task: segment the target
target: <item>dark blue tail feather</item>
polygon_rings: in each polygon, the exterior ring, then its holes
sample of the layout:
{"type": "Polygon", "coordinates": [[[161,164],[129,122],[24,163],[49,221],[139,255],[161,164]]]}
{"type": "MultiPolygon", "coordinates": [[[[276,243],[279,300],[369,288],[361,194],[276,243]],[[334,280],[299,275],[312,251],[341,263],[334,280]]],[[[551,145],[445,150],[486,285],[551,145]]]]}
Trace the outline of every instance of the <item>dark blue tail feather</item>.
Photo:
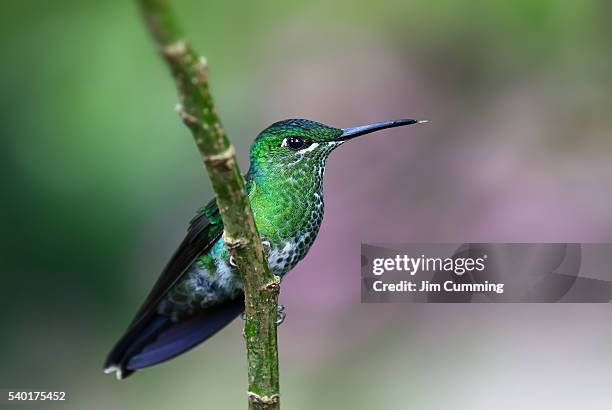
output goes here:
{"type": "Polygon", "coordinates": [[[130,328],[117,344],[108,357],[105,367],[106,372],[117,371],[117,378],[125,378],[136,370],[152,366],[170,359],[187,351],[212,336],[236,318],[244,309],[244,301],[241,296],[234,299],[215,306],[204,309],[176,323],[162,316],[155,313],[140,321],[130,328]]]}

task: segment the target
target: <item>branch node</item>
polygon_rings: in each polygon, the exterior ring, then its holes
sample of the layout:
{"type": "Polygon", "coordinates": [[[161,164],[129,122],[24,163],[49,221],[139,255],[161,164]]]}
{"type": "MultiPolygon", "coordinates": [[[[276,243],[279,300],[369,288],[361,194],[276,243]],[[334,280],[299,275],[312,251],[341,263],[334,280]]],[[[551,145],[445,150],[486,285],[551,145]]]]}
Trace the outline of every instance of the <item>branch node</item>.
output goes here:
{"type": "Polygon", "coordinates": [[[226,165],[235,158],[235,149],[233,145],[229,145],[227,149],[217,154],[211,155],[207,155],[203,157],[204,161],[214,166],[219,165],[226,165]]]}
{"type": "Polygon", "coordinates": [[[263,289],[270,292],[279,294],[280,290],[280,286],[281,280],[279,276],[274,275],[274,280],[264,285],[263,289]]]}
{"type": "Polygon", "coordinates": [[[169,59],[175,60],[185,55],[188,49],[187,44],[185,40],[180,40],[176,42],[162,47],[161,51],[164,56],[169,59]]]}
{"type": "Polygon", "coordinates": [[[264,408],[278,404],[280,398],[279,394],[274,394],[270,396],[261,396],[253,392],[248,391],[247,395],[248,393],[249,400],[253,403],[263,407],[264,408]]]}
{"type": "Polygon", "coordinates": [[[198,58],[197,64],[195,64],[195,76],[192,80],[194,85],[203,84],[208,84],[208,64],[207,60],[203,55],[198,58]]]}
{"type": "Polygon", "coordinates": [[[247,246],[248,242],[246,239],[240,238],[233,238],[227,235],[225,231],[224,230],[223,238],[228,250],[231,252],[237,249],[241,249],[247,246]]]}
{"type": "Polygon", "coordinates": [[[175,110],[178,114],[181,119],[184,123],[186,125],[191,128],[199,123],[198,119],[194,116],[188,113],[184,108],[182,104],[177,104],[175,108],[175,110]]]}

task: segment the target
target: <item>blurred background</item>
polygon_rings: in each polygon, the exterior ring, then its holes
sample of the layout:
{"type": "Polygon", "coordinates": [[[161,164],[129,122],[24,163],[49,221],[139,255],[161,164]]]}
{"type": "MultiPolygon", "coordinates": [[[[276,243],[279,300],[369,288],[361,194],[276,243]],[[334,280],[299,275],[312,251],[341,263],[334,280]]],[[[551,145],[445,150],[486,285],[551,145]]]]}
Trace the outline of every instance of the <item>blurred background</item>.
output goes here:
{"type": "MultiPolygon", "coordinates": [[[[242,170],[247,170],[249,143],[260,130],[281,118],[304,117],[341,127],[406,116],[430,119],[429,125],[384,131],[350,143],[331,155],[325,181],[326,216],[318,239],[308,256],[284,281],[281,298],[289,316],[279,331],[283,407],[289,409],[590,409],[611,408],[612,325],[610,305],[380,305],[360,303],[360,243],[497,241],[612,242],[612,115],[612,58],[610,50],[612,2],[592,0],[436,1],[365,1],[305,2],[293,0],[252,2],[173,0],[191,42],[210,62],[212,89],[227,130],[238,151],[242,170]]],[[[246,369],[240,320],[188,354],[119,382],[100,371],[106,354],[123,331],[181,238],[194,211],[212,195],[190,134],[175,115],[176,89],[142,25],[135,2],[114,0],[104,2],[7,0],[0,4],[0,73],[1,287],[0,388],[67,391],[67,402],[35,406],[68,409],[163,409],[246,408],[246,369]]]]}

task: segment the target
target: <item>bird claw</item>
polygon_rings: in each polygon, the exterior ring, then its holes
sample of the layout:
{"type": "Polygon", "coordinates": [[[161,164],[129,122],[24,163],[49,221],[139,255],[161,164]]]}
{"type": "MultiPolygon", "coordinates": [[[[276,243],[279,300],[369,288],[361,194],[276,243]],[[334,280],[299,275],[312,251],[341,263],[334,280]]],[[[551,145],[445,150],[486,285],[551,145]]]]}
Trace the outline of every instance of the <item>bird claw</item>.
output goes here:
{"type": "Polygon", "coordinates": [[[278,304],[277,309],[277,316],[276,325],[279,326],[283,323],[286,317],[285,307],[284,305],[278,304]]]}
{"type": "Polygon", "coordinates": [[[261,243],[264,248],[264,253],[267,255],[269,255],[271,250],[271,243],[270,241],[266,239],[262,239],[261,243]]]}
{"type": "MultiPolygon", "coordinates": [[[[269,240],[263,239],[261,242],[264,249],[264,253],[268,256],[271,250],[271,243],[269,240]]],[[[237,264],[234,257],[230,254],[229,260],[229,264],[233,267],[237,267],[237,264]]]]}
{"type": "MultiPolygon", "coordinates": [[[[279,326],[283,323],[286,318],[285,306],[278,303],[277,308],[277,314],[276,325],[279,326]]],[[[241,320],[246,320],[246,313],[242,312],[240,316],[241,320]]]]}

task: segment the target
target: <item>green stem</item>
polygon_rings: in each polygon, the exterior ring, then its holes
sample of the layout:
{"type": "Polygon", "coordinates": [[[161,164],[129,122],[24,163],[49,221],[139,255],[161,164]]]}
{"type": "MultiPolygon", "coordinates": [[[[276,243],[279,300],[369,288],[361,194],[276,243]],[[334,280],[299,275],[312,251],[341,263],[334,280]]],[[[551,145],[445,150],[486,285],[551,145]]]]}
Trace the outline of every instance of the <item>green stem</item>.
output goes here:
{"type": "Polygon", "coordinates": [[[279,409],[279,379],[276,319],[280,279],[270,272],[245,189],[245,184],[235,158],[235,151],[225,134],[209,91],[207,63],[205,59],[196,54],[186,41],[167,0],[139,0],[144,17],[162,56],[167,63],[176,82],[181,103],[177,110],[184,123],[189,127],[201,155],[216,195],[217,202],[224,224],[224,239],[239,268],[244,286],[246,319],[244,333],[246,341],[248,367],[249,409],[279,409]]]}

